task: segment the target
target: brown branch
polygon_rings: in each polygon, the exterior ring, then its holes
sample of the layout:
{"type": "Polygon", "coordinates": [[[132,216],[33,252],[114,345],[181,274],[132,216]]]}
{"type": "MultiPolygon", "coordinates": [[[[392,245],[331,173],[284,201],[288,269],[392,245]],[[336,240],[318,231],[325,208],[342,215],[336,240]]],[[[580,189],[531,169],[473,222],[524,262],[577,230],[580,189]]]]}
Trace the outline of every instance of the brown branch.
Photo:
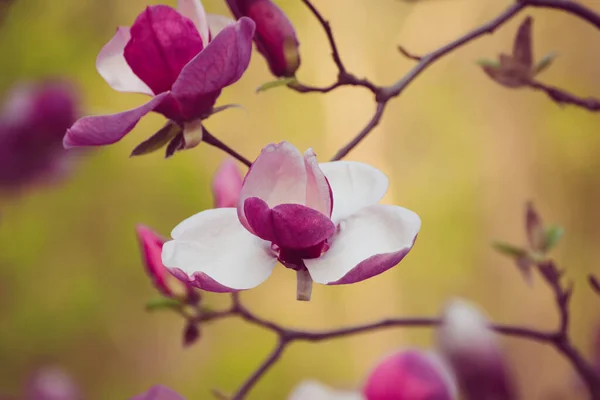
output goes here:
{"type": "Polygon", "coordinates": [[[578,2],[570,0],[516,0],[525,6],[541,8],[547,8],[561,10],[574,15],[600,29],[600,15],[578,2]]]}
{"type": "Polygon", "coordinates": [[[576,96],[556,87],[551,86],[535,81],[533,81],[528,84],[532,89],[542,91],[555,102],[560,106],[567,104],[577,106],[593,112],[600,112],[600,100],[592,97],[582,98],[576,96]]]}
{"type": "Polygon", "coordinates": [[[422,57],[420,56],[415,55],[411,53],[402,46],[400,45],[397,46],[397,47],[400,53],[407,58],[411,60],[417,61],[421,61],[422,57]]]}
{"type": "Polygon", "coordinates": [[[378,125],[382,118],[385,110],[386,102],[378,102],[377,105],[376,110],[373,116],[366,126],[346,145],[337,152],[332,159],[332,161],[340,160],[344,157],[354,148],[378,125]]]}
{"type": "Polygon", "coordinates": [[[217,148],[232,156],[245,165],[249,167],[251,166],[252,162],[227,145],[222,142],[210,133],[204,128],[202,140],[208,144],[217,148]]]}

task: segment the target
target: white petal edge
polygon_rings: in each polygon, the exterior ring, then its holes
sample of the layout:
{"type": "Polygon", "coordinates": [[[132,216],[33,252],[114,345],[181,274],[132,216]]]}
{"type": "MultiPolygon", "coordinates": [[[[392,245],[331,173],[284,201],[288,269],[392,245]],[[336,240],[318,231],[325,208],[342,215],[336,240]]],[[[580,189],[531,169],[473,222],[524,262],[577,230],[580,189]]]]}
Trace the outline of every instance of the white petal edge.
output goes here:
{"type": "Polygon", "coordinates": [[[130,38],[129,27],[118,27],[114,36],[101,50],[98,55],[96,61],[96,68],[98,72],[115,91],[139,93],[153,95],[152,90],[139,78],[134,73],[126,61],[123,54],[124,49],[130,38]]]}
{"type": "Polygon", "coordinates": [[[306,189],[306,206],[310,207],[329,217],[331,216],[332,206],[332,197],[330,187],[324,175],[317,162],[316,155],[310,147],[304,154],[306,169],[307,180],[306,189]]]}
{"type": "Polygon", "coordinates": [[[206,12],[200,0],[178,0],[177,11],[184,16],[191,20],[197,28],[202,40],[203,47],[207,46],[209,42],[209,24],[206,12]]]}
{"type": "Polygon", "coordinates": [[[221,208],[203,211],[185,220],[175,227],[171,235],[175,239],[164,244],[162,254],[162,260],[164,265],[169,268],[179,268],[191,278],[197,272],[204,273],[220,284],[230,288],[242,290],[254,287],[265,281],[270,275],[276,263],[276,259],[270,250],[269,244],[248,232],[239,222],[235,208],[221,208]]]}
{"type": "Polygon", "coordinates": [[[389,184],[389,180],[385,174],[376,168],[364,163],[351,161],[337,161],[318,164],[329,182],[333,195],[333,209],[331,218],[336,223],[365,207],[378,203],[382,199],[386,192],[389,184]]]}
{"type": "Polygon", "coordinates": [[[226,27],[230,25],[235,24],[235,20],[226,16],[215,14],[207,14],[208,26],[209,26],[211,38],[215,37],[226,27]]]}
{"type": "Polygon", "coordinates": [[[331,247],[321,257],[314,259],[305,259],[304,262],[313,280],[318,283],[325,284],[336,282],[342,278],[363,261],[375,255],[395,253],[409,250],[412,246],[421,226],[421,221],[418,215],[412,211],[398,206],[376,204],[364,208],[339,223],[338,230],[332,239],[331,247]]]}
{"type": "Polygon", "coordinates": [[[294,388],[288,400],[366,400],[359,392],[334,390],[319,382],[314,380],[308,380],[303,382],[302,382],[294,388]]]}

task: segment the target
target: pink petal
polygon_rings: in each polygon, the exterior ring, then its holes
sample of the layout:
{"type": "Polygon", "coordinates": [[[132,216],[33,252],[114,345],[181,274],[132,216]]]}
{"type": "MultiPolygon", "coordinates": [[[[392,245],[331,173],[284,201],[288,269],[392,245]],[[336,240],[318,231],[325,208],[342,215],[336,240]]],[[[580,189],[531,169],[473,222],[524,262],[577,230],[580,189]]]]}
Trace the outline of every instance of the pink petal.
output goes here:
{"type": "Polygon", "coordinates": [[[441,351],[453,368],[466,400],[486,399],[492,397],[506,400],[513,400],[517,398],[514,382],[506,361],[496,337],[489,327],[489,323],[480,310],[473,305],[465,301],[456,299],[452,301],[446,308],[443,317],[443,322],[437,333],[437,340],[441,351]]]}
{"type": "Polygon", "coordinates": [[[301,250],[314,246],[328,239],[335,231],[335,226],[330,219],[314,209],[297,204],[283,204],[270,209],[264,201],[255,197],[246,199],[244,210],[247,220],[256,235],[263,239],[277,244],[280,248],[301,250]]]}
{"type": "Polygon", "coordinates": [[[281,204],[291,203],[304,205],[306,200],[306,169],[303,156],[293,145],[287,142],[282,142],[278,144],[270,144],[265,147],[252,165],[245,178],[238,205],[238,214],[240,221],[248,230],[253,231],[248,224],[244,212],[244,205],[247,198],[254,197],[262,199],[271,208],[281,204]]]}
{"type": "Polygon", "coordinates": [[[193,22],[168,6],[157,5],[148,7],[137,18],[130,30],[131,39],[124,48],[124,57],[134,73],[152,89],[156,94],[168,91],[177,79],[184,66],[203,50],[203,43],[199,33],[193,22]]]}
{"type": "Polygon", "coordinates": [[[134,73],[124,57],[124,49],[130,39],[130,32],[128,27],[119,27],[113,37],[102,49],[98,55],[96,61],[96,67],[98,72],[113,89],[123,92],[133,92],[152,95],[152,90],[134,73]]]}
{"type": "Polygon", "coordinates": [[[209,35],[209,28],[208,17],[200,0],[178,0],[177,10],[178,12],[192,21],[196,27],[201,37],[204,44],[208,44],[210,40],[209,35]]]}
{"type": "Polygon", "coordinates": [[[174,294],[167,284],[167,278],[171,275],[162,263],[161,255],[163,245],[166,240],[147,227],[139,224],[136,229],[138,238],[142,252],[142,255],[147,272],[151,278],[155,287],[163,294],[167,296],[171,296],[174,294]]]}
{"type": "Polygon", "coordinates": [[[243,181],[242,176],[237,166],[236,162],[232,159],[227,159],[221,163],[221,164],[213,179],[212,185],[213,191],[213,195],[216,208],[229,207],[236,207],[239,199],[243,181]]]}
{"type": "Polygon", "coordinates": [[[364,400],[364,397],[360,393],[351,391],[344,391],[332,389],[317,381],[311,380],[307,380],[298,385],[292,392],[287,400],[364,400]]]}
{"type": "Polygon", "coordinates": [[[455,400],[455,386],[448,369],[437,356],[430,353],[417,350],[406,350],[384,358],[372,371],[366,381],[363,392],[367,400],[455,400]]]}
{"type": "Polygon", "coordinates": [[[222,30],[228,26],[236,23],[236,21],[226,16],[215,14],[207,14],[207,18],[210,31],[211,38],[216,37],[222,30]]]}
{"type": "Polygon", "coordinates": [[[242,18],[235,24],[224,28],[209,44],[205,49],[188,63],[182,70],[172,88],[172,92],[182,105],[184,114],[191,119],[198,117],[207,112],[214,103],[220,91],[225,87],[237,81],[249,65],[252,47],[252,39],[254,32],[254,23],[246,18],[242,18]]]}
{"type": "Polygon", "coordinates": [[[329,240],[331,247],[320,258],[303,260],[311,276],[315,282],[325,284],[344,284],[353,283],[364,280],[379,274],[398,264],[411,249],[421,226],[421,221],[417,214],[407,209],[396,206],[376,204],[365,208],[340,222],[337,233],[329,240]]]}
{"type": "Polygon", "coordinates": [[[68,129],[63,141],[64,148],[69,148],[83,146],[105,145],[115,143],[121,139],[134,128],[141,118],[156,108],[171,95],[164,93],[153,98],[145,104],[139,107],[123,112],[111,115],[89,116],[80,119],[69,129],[68,129]]]}
{"type": "Polygon", "coordinates": [[[150,389],[146,392],[130,399],[131,400],[184,400],[186,399],[175,392],[163,386],[155,386],[150,389]]]}
{"type": "Polygon", "coordinates": [[[270,245],[248,232],[239,222],[236,215],[236,210],[232,208],[221,208],[204,211],[189,218],[178,225],[172,232],[173,241],[168,242],[163,246],[162,261],[178,278],[186,278],[194,285],[206,290],[222,292],[248,289],[258,285],[268,278],[276,263],[275,257],[270,250],[270,245]]]}
{"type": "Polygon", "coordinates": [[[317,163],[316,156],[312,149],[308,149],[304,154],[307,177],[306,196],[306,205],[318,211],[327,216],[331,216],[333,198],[331,189],[324,174],[317,163]]]}
{"type": "Polygon", "coordinates": [[[362,208],[378,203],[385,194],[389,183],[388,179],[385,174],[370,165],[358,162],[346,161],[335,161],[337,162],[321,163],[319,166],[325,175],[331,187],[334,201],[333,210],[331,217],[334,222],[340,221],[358,211],[362,208]]]}

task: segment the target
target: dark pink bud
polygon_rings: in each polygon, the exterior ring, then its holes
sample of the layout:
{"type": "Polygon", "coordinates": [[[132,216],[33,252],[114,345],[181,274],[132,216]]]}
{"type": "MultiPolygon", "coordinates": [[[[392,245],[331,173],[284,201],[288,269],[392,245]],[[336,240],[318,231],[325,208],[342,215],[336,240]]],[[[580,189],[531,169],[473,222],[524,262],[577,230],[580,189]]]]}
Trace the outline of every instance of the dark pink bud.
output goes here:
{"type": "Polygon", "coordinates": [[[546,237],[545,228],[541,218],[539,214],[531,202],[528,202],[526,210],[526,230],[529,244],[533,250],[538,251],[543,251],[546,245],[546,237]]]}
{"type": "Polygon", "coordinates": [[[443,322],[438,331],[438,342],[442,352],[453,369],[464,396],[465,400],[484,400],[488,399],[501,400],[512,400],[517,398],[513,382],[500,347],[493,332],[489,328],[487,319],[474,306],[461,300],[454,300],[448,306],[443,317],[443,322]]]}
{"type": "Polygon", "coordinates": [[[158,385],[151,388],[146,392],[142,394],[133,397],[129,400],[184,400],[186,399],[175,392],[163,386],[158,385]]]}
{"type": "Polygon", "coordinates": [[[435,354],[418,350],[405,350],[384,358],[374,369],[369,376],[363,389],[363,393],[367,400],[451,400],[455,398],[455,387],[451,375],[441,360],[435,354]]]}
{"type": "Polygon", "coordinates": [[[254,39],[258,50],[267,61],[271,72],[277,77],[292,77],[300,65],[299,44],[294,27],[284,12],[270,0],[226,0],[236,19],[246,15],[256,23],[256,33],[254,39]]]}
{"type": "Polygon", "coordinates": [[[213,194],[215,206],[217,208],[230,207],[237,207],[242,186],[243,180],[235,161],[231,159],[228,159],[222,162],[214,177],[212,185],[213,187],[213,194]]]}
{"type": "Polygon", "coordinates": [[[33,374],[28,382],[26,392],[26,400],[80,400],[82,399],[77,386],[70,375],[60,368],[52,366],[46,366],[40,368],[33,374]]]}
{"type": "Polygon", "coordinates": [[[138,225],[136,230],[141,250],[145,268],[155,287],[162,295],[169,297],[184,297],[187,302],[193,303],[198,299],[198,295],[193,287],[184,282],[180,281],[170,273],[168,269],[163,265],[161,257],[162,249],[165,239],[144,225],[138,225]]]}
{"type": "Polygon", "coordinates": [[[186,346],[190,346],[196,342],[200,337],[200,332],[199,328],[195,323],[191,322],[189,322],[184,329],[183,338],[183,345],[186,346]]]}
{"type": "Polygon", "coordinates": [[[62,138],[69,127],[77,118],[77,97],[75,89],[69,83],[58,81],[47,81],[35,83],[21,83],[12,88],[5,98],[0,115],[0,188],[13,188],[62,176],[72,160],[73,154],[67,155],[62,146],[62,138]]]}

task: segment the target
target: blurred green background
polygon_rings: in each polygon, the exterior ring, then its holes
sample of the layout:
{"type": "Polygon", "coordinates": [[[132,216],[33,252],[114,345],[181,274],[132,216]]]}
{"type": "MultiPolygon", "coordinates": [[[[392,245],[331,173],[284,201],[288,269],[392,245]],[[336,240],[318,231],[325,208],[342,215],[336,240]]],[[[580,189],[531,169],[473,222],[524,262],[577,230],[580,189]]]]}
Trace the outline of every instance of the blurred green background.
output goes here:
{"type": "MultiPolygon", "coordinates": [[[[600,32],[573,17],[552,11],[531,10],[516,18],[493,36],[485,37],[438,62],[389,105],[382,124],[347,158],[371,163],[391,176],[390,192],[384,200],[418,211],[424,224],[415,248],[399,267],[363,283],[340,287],[315,286],[311,303],[295,301],[295,274],[280,267],[261,287],[242,294],[243,301],[260,315],[293,327],[330,328],[392,316],[436,315],[449,297],[462,296],[482,305],[494,321],[551,329],[557,320],[551,294],[537,278],[529,288],[509,260],[495,254],[488,244],[495,239],[524,243],[522,220],[525,201],[533,200],[546,220],[562,223],[567,235],[554,255],[575,282],[571,331],[577,345],[590,357],[599,301],[584,282],[588,272],[599,272],[600,210],[600,136],[598,115],[570,107],[560,108],[538,92],[508,90],[489,80],[473,62],[482,57],[493,58],[501,51],[509,51],[516,27],[526,14],[535,16],[534,39],[537,57],[555,49],[561,56],[539,79],[578,94],[600,96],[600,32]]],[[[41,362],[53,362],[69,371],[89,399],[125,399],[158,383],[171,387],[190,399],[209,399],[211,387],[231,393],[270,351],[275,339],[268,333],[236,321],[219,322],[204,328],[201,342],[189,349],[181,348],[182,319],[170,313],[147,314],[143,304],[157,295],[143,271],[134,226],[144,222],[166,235],[179,221],[211,205],[210,178],[225,155],[205,144],[164,161],[161,153],[129,159],[131,148],[162,126],[162,116],[147,117],[126,140],[93,153],[63,185],[3,199],[0,205],[0,394],[17,395],[30,371],[41,362]]],[[[65,74],[81,85],[86,113],[117,112],[143,103],[143,96],[113,92],[95,71],[95,56],[119,25],[130,25],[147,2],[139,0],[16,0],[0,26],[1,92],[18,79],[65,74]]],[[[407,2],[395,0],[315,0],[315,4],[331,22],[344,60],[351,71],[382,84],[394,82],[414,64],[396,52],[399,43],[418,54],[430,51],[497,15],[510,2],[494,0],[427,0],[407,2]]],[[[207,122],[208,130],[252,159],[266,143],[289,140],[302,150],[312,146],[322,161],[328,158],[366,124],[375,107],[370,93],[360,88],[343,88],[326,95],[301,95],[283,88],[256,95],[257,86],[272,79],[263,59],[256,53],[242,81],[225,90],[217,104],[240,103],[246,108],[216,115],[207,122]]],[[[295,344],[255,389],[249,399],[283,399],[297,382],[314,377],[336,387],[357,388],[375,361],[397,347],[431,345],[432,331],[396,329],[319,344],[295,344]]],[[[514,339],[503,339],[524,399],[576,398],[571,368],[549,347],[514,339]]],[[[324,34],[314,18],[298,0],[277,2],[291,16],[300,37],[302,58],[299,80],[312,84],[328,84],[336,77],[324,34]]],[[[208,12],[227,14],[223,1],[204,1],[208,12]]],[[[215,307],[229,303],[226,295],[206,295],[207,303],[215,307]]],[[[600,12],[597,0],[581,1],[600,12]]]]}

